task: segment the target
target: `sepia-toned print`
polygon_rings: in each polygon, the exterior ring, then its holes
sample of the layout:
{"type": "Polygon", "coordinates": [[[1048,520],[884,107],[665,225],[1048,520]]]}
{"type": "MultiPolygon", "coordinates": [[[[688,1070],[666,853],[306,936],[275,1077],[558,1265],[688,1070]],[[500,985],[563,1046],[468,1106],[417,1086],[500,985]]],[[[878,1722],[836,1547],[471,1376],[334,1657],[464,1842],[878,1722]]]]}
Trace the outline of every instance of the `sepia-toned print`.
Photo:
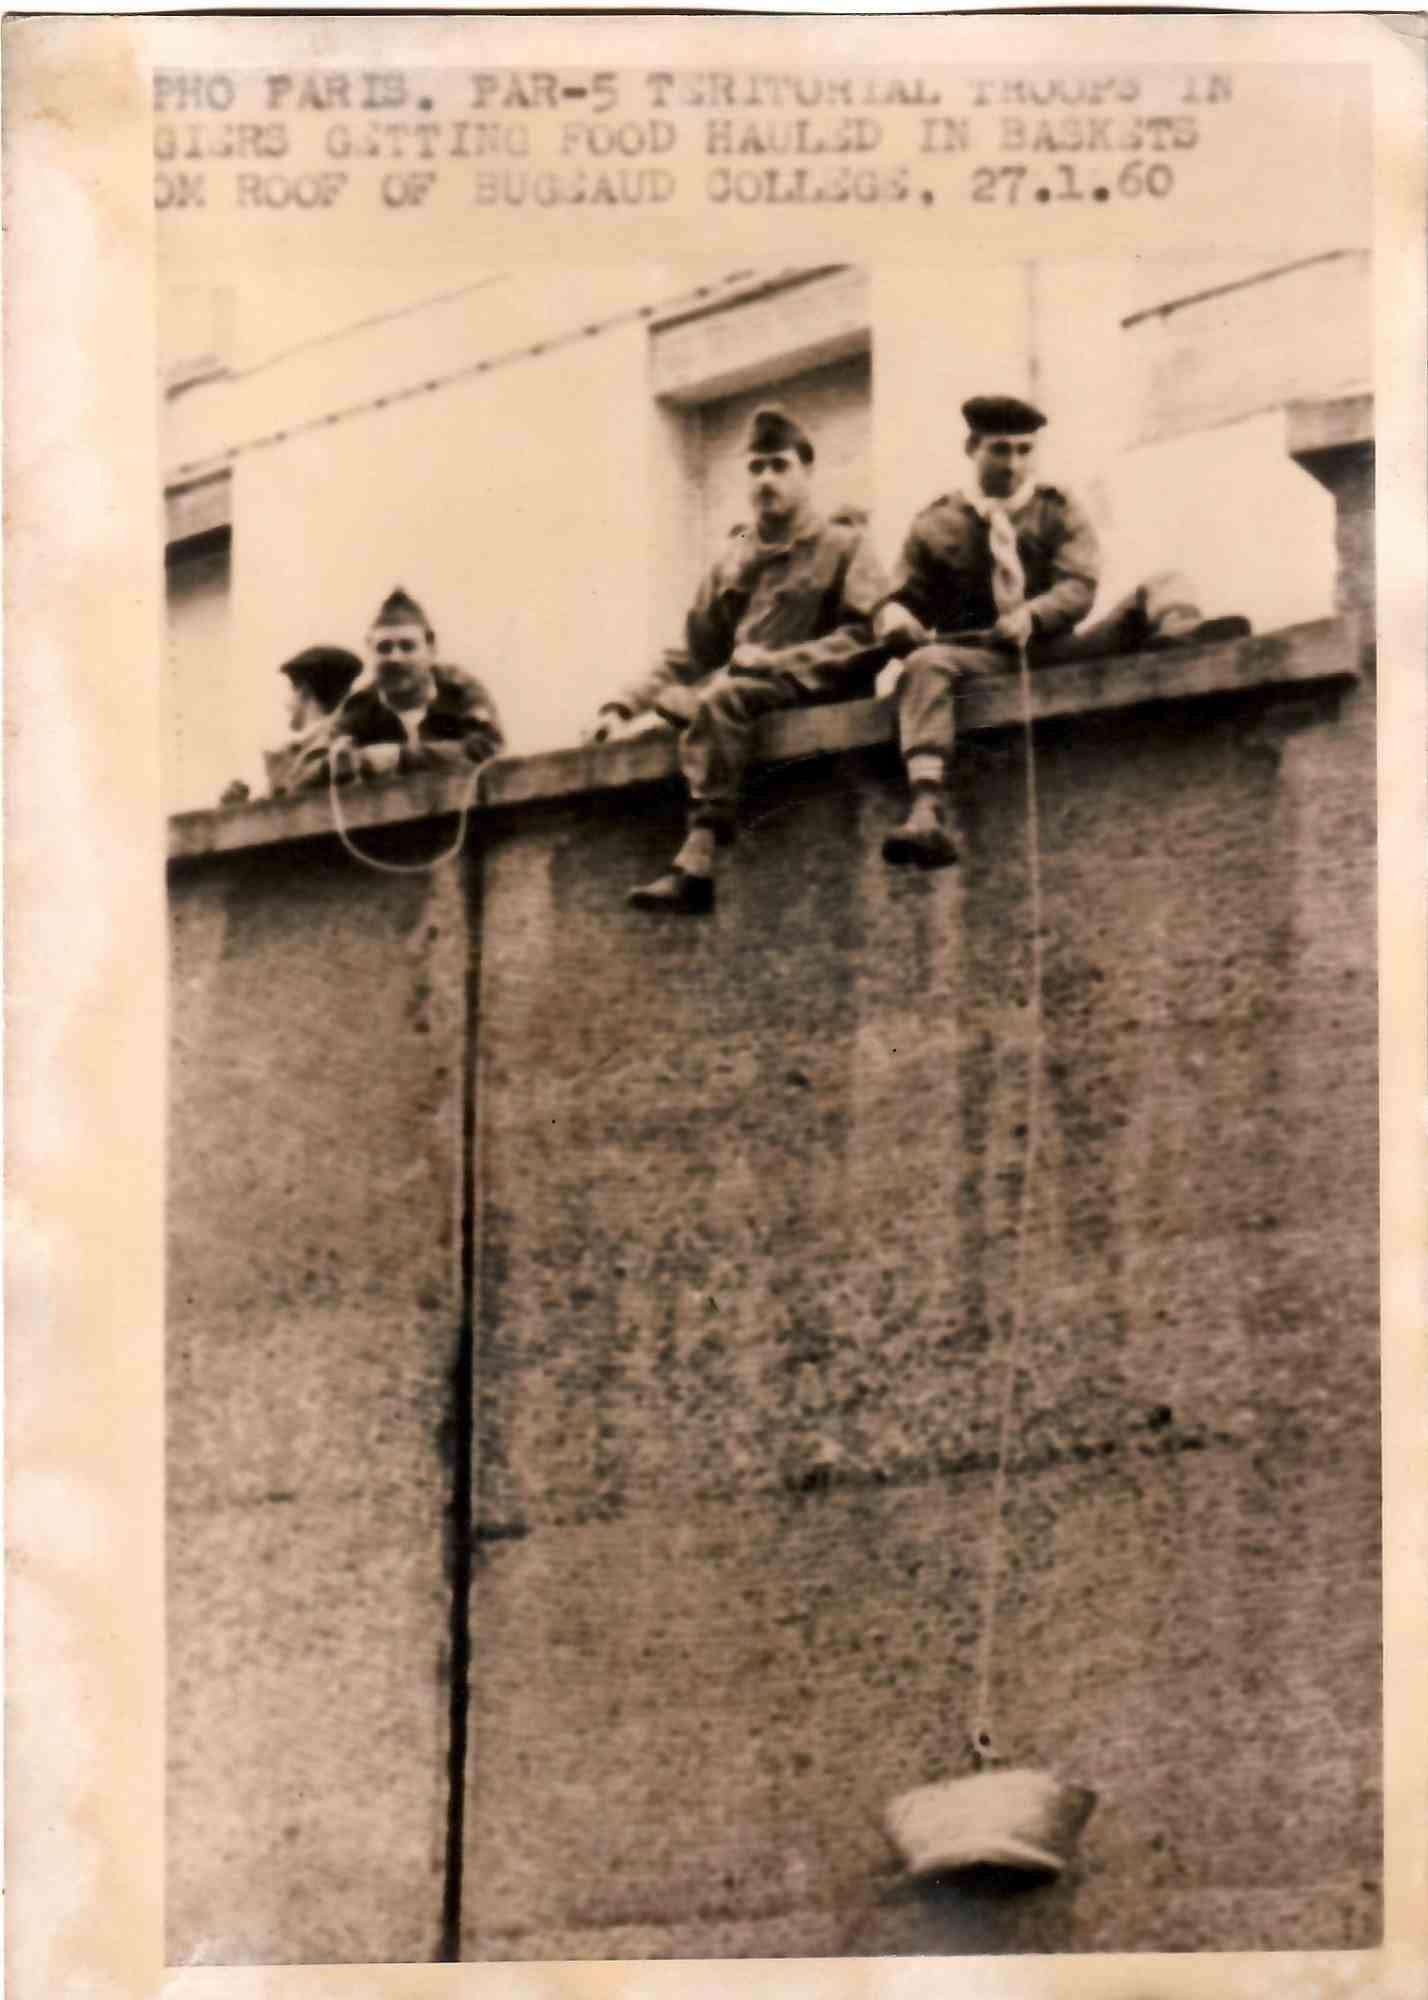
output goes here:
{"type": "Polygon", "coordinates": [[[1373,269],[1361,70],[1316,74],[1317,108],[1348,163],[1333,205],[1263,204],[1212,245],[1213,172],[1274,140],[1275,79],[1221,66],[951,65],[940,68],[258,67],[156,70],[168,914],[166,1957],[173,1966],[1366,1950],[1382,1935],[1373,269]]]}

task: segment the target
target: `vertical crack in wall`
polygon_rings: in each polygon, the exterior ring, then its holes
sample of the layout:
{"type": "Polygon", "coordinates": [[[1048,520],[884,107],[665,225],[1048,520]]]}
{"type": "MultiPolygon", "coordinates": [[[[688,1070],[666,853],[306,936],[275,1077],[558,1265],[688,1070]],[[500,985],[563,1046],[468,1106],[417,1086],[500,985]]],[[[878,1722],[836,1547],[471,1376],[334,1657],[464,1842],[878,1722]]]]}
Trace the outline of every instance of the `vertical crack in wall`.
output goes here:
{"type": "Polygon", "coordinates": [[[467,935],[461,1071],[459,1253],[460,1302],[457,1347],[451,1374],[448,1421],[450,1426],[450,1495],[447,1528],[447,1567],[450,1589],[450,1622],[448,1652],[448,1796],[439,1962],[458,1962],[461,1956],[465,1818],[465,1791],[471,1658],[470,1625],[473,1555],[475,1332],[478,1306],[479,1178],[476,1090],[480,980],[479,861],[472,859],[465,868],[464,907],[467,935]]]}

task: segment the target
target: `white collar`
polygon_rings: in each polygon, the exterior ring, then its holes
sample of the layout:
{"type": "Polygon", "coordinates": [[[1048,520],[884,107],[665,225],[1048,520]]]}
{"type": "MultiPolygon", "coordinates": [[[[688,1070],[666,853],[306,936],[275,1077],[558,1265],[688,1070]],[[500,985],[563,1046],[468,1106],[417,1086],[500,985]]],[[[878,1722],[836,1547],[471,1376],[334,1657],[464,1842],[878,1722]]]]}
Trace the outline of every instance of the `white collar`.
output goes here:
{"type": "Polygon", "coordinates": [[[1028,478],[1003,499],[996,499],[974,490],[961,495],[965,503],[985,521],[989,521],[994,512],[1003,512],[1009,515],[1017,514],[1035,495],[1037,484],[1035,478],[1028,478]]]}

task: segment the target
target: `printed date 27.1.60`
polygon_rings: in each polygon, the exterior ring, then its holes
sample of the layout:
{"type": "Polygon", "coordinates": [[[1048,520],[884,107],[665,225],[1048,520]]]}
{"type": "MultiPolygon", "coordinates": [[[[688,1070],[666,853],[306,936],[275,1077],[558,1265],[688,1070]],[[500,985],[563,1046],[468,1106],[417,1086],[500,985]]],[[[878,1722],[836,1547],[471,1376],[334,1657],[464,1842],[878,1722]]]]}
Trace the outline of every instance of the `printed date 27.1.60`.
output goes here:
{"type": "Polygon", "coordinates": [[[1073,164],[1061,162],[1046,166],[1035,177],[1030,167],[1020,163],[978,167],[972,174],[971,197],[974,202],[1016,205],[1022,201],[1107,201],[1114,195],[1132,200],[1144,196],[1162,200],[1175,189],[1175,172],[1166,162],[1131,160],[1105,180],[1083,176],[1073,164]]]}

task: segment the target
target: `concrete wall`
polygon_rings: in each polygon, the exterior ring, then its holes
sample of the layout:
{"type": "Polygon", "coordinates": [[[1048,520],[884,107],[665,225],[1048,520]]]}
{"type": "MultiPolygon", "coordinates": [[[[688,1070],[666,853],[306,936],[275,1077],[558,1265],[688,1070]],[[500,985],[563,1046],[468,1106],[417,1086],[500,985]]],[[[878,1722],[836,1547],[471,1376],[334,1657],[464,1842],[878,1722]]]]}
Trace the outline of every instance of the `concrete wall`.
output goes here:
{"type": "MultiPolygon", "coordinates": [[[[168,1295],[168,1952],[171,1962],[429,1959],[440,1949],[447,1814],[453,1381],[461,1345],[461,1094],[466,1032],[467,905],[456,875],[404,880],[362,872],[336,848],[261,848],[174,876],[168,1295]]],[[[425,828],[385,839],[420,848],[425,828]]]]}
{"type": "Polygon", "coordinates": [[[764,781],[716,923],[660,930],[621,911],[618,892],[661,860],[677,824],[673,801],[608,796],[519,815],[487,846],[478,1105],[483,1199],[476,1522],[485,1542],[474,1597],[466,1955],[491,1958],[1354,1946],[1376,1935],[1378,1632],[1372,707],[1362,695],[1279,714],[1253,700],[1048,725],[1041,746],[1045,888],[1047,1125],[1031,1251],[1032,1311],[1009,1502],[1010,1567],[995,1663],[1003,1752],[1056,1767],[1101,1789],[1078,1880],[1018,1901],[897,1892],[877,1818],[893,1793],[961,1766],[1022,1162],[1026,1038],[1021,776],[1014,737],[977,742],[958,767],[966,868],[940,880],[890,875],[876,851],[898,801],[887,752],[764,781]]]}
{"type": "MultiPolygon", "coordinates": [[[[804,757],[758,771],[716,920],[663,927],[623,910],[622,891],[665,858],[679,819],[667,747],[636,744],[515,765],[478,821],[472,879],[392,884],[315,838],[322,800],[177,827],[171,1359],[171,1946],[174,1956],[381,1959],[432,1956],[440,1930],[445,1769],[443,1512],[461,1475],[442,1450],[461,1308],[451,1240],[463,1057],[473,1033],[470,1688],[461,1951],[467,1959],[1366,1946],[1379,1929],[1379,1661],[1373,703],[1349,624],[1172,662],[1114,662],[1038,690],[1045,895],[1045,1130],[1030,1244],[1032,1304],[1013,1458],[995,1676],[1000,1746],[1101,1792],[1072,1875],[1024,1897],[904,1887],[877,1821],[892,1794],[962,1766],[1023,1160],[1027,1043],[1022,770],[1010,692],[984,689],[957,770],[965,866],[936,879],[886,871],[877,845],[899,802],[886,714],[872,705],[799,719],[804,757]]],[[[370,813],[430,812],[439,796],[395,791],[370,813]]],[[[363,835],[419,848],[438,825],[363,835]]]]}

